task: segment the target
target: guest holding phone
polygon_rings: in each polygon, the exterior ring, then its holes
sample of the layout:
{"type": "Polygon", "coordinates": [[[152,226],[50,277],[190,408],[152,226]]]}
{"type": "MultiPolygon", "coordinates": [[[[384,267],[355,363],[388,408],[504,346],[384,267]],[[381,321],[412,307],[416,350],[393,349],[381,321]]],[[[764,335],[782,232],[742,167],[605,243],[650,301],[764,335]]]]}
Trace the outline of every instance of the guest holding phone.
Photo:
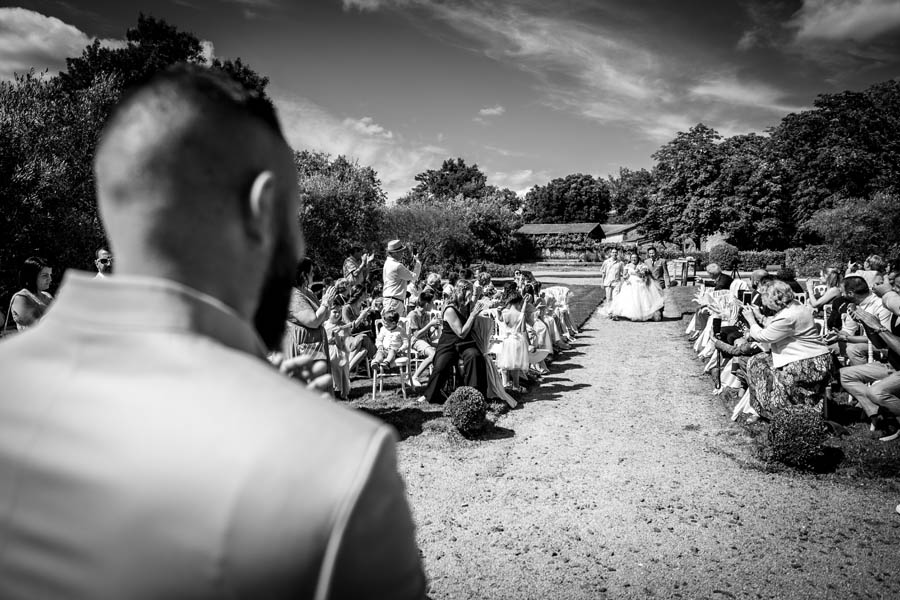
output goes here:
{"type": "Polygon", "coordinates": [[[822,342],[815,325],[812,308],[797,302],[793,291],[788,283],[777,280],[759,285],[762,302],[773,314],[767,321],[764,327],[760,325],[759,313],[746,306],[741,313],[749,324],[749,337],[756,342],[767,344],[771,350],[771,365],[768,360],[769,354],[759,354],[750,359],[747,366],[751,402],[762,417],[771,418],[777,411],[792,405],[821,406],[827,384],[830,380],[832,363],[828,347],[822,342]]]}

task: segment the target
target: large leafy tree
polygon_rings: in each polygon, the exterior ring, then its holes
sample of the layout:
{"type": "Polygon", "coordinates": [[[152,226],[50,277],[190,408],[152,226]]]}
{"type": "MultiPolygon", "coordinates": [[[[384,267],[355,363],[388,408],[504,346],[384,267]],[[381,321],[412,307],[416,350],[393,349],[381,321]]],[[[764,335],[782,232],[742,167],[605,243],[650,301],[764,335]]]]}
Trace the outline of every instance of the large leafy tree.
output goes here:
{"type": "Polygon", "coordinates": [[[718,148],[721,158],[719,174],[714,186],[715,193],[720,200],[720,230],[742,249],[781,249],[787,247],[794,229],[791,217],[789,199],[782,180],[782,170],[772,156],[769,139],[755,134],[735,136],[724,140],[718,148]]]}
{"type": "Polygon", "coordinates": [[[848,259],[860,260],[873,253],[895,258],[900,252],[900,197],[891,193],[877,193],[871,198],[836,199],[833,208],[819,210],[802,226],[804,233],[812,236],[814,241],[826,244],[848,259]]]}
{"type": "Polygon", "coordinates": [[[342,263],[352,245],[358,243],[370,246],[373,250],[380,246],[382,219],[386,196],[375,171],[343,156],[332,159],[329,155],[321,152],[302,151],[295,153],[299,187],[303,200],[298,218],[306,240],[307,253],[324,273],[338,273],[342,263]]]}
{"type": "Polygon", "coordinates": [[[400,203],[422,200],[443,200],[455,198],[459,196],[466,198],[481,198],[489,191],[486,182],[486,176],[479,168],[477,164],[467,165],[463,158],[444,160],[440,169],[431,169],[416,175],[415,180],[419,182],[409,195],[399,200],[400,203]]]}
{"type": "Polygon", "coordinates": [[[866,197],[880,191],[900,191],[900,81],[893,80],[875,85],[862,92],[847,91],[836,94],[821,94],[814,103],[814,109],[787,115],[771,133],[773,152],[781,162],[785,183],[793,200],[794,217],[799,222],[805,221],[821,208],[829,208],[835,198],[866,197]]]}
{"type": "Polygon", "coordinates": [[[4,271],[3,282],[7,287],[13,284],[16,269],[27,256],[36,254],[48,259],[57,270],[67,267],[90,268],[94,250],[103,243],[104,236],[94,200],[92,161],[98,134],[119,93],[119,83],[113,76],[100,76],[89,86],[69,94],[63,91],[59,80],[45,78],[29,73],[9,82],[0,82],[0,215],[0,267],[4,271]]]}
{"type": "Polygon", "coordinates": [[[716,186],[723,157],[718,146],[721,137],[715,130],[700,123],[686,132],[679,132],[675,139],[664,145],[652,156],[656,162],[653,174],[656,184],[656,192],[652,197],[642,224],[645,232],[655,239],[672,241],[690,239],[699,247],[702,237],[719,231],[722,225],[721,201],[716,186]]]}
{"type": "MultiPolygon", "coordinates": [[[[206,63],[201,40],[192,33],[179,30],[165,21],[140,13],[136,26],[126,30],[126,47],[106,47],[96,40],[84,49],[81,56],[66,59],[67,69],[59,74],[63,88],[69,92],[89,87],[98,75],[114,75],[123,89],[146,80],[156,73],[177,62],[206,63]]],[[[215,58],[212,63],[212,68],[220,69],[245,86],[264,96],[269,79],[257,73],[239,58],[232,60],[215,58]]]]}
{"type": "Polygon", "coordinates": [[[535,186],[526,194],[523,216],[526,222],[537,223],[604,222],[610,209],[610,192],[605,182],[591,175],[578,173],[552,180],[544,186],[535,186]]]}
{"type": "Polygon", "coordinates": [[[655,190],[655,184],[652,173],[645,169],[633,170],[621,167],[618,176],[609,176],[607,184],[610,190],[610,199],[612,207],[616,212],[615,221],[622,223],[640,222],[646,214],[648,205],[655,190]]]}

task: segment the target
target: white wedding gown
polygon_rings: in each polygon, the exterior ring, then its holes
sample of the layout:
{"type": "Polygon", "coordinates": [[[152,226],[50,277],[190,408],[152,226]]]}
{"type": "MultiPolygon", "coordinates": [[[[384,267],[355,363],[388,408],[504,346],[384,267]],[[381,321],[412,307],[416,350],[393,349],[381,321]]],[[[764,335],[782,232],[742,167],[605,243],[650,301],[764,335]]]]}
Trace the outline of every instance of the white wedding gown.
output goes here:
{"type": "Polygon", "coordinates": [[[658,311],[662,310],[665,301],[662,289],[656,281],[651,278],[646,280],[635,272],[631,265],[626,265],[626,277],[612,301],[609,310],[610,316],[624,318],[634,321],[650,321],[658,311]]]}

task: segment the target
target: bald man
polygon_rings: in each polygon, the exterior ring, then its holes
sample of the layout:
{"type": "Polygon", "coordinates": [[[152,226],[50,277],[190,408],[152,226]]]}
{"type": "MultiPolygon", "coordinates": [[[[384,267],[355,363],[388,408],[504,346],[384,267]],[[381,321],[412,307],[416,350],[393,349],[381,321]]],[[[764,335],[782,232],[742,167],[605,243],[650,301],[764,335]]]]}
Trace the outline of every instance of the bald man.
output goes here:
{"type": "Polygon", "coordinates": [[[41,599],[414,598],[424,596],[424,577],[404,488],[396,469],[394,433],[382,423],[330,403],[275,370],[265,359],[267,350],[280,345],[294,266],[303,249],[296,218],[298,206],[295,166],[271,105],[220,74],[195,66],[181,66],[159,75],[129,95],[113,110],[97,149],[95,167],[99,208],[117,260],[117,276],[103,280],[68,271],[53,311],[36,327],[0,347],[0,572],[0,599],[41,599]]]}

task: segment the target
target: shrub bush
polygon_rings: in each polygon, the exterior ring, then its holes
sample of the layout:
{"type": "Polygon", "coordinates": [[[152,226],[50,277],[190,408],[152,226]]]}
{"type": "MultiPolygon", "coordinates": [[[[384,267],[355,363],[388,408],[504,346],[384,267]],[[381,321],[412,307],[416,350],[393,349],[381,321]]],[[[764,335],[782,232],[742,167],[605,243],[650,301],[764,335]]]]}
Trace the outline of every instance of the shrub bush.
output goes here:
{"type": "Polygon", "coordinates": [[[823,444],[827,437],[827,429],[819,411],[807,406],[788,407],[776,413],[771,422],[767,437],[768,447],[768,459],[778,461],[788,465],[803,469],[814,469],[824,458],[823,444]]]}
{"type": "Polygon", "coordinates": [[[785,251],[760,250],[762,251],[743,251],[739,252],[739,270],[750,271],[759,268],[764,268],[770,265],[785,265],[785,251]]]}
{"type": "Polygon", "coordinates": [[[487,262],[483,263],[480,263],[484,269],[486,271],[494,278],[512,278],[515,271],[524,269],[524,266],[519,264],[499,264],[491,262],[487,262]]]}
{"type": "Polygon", "coordinates": [[[798,276],[809,276],[818,275],[821,269],[827,265],[843,265],[847,260],[836,247],[829,245],[816,245],[803,248],[790,248],[785,251],[785,265],[794,269],[798,276]]]}
{"type": "Polygon", "coordinates": [[[467,386],[462,386],[454,390],[448,398],[444,407],[444,415],[449,418],[452,424],[464,435],[468,436],[479,433],[486,425],[486,403],[483,395],[477,389],[467,386]]]}
{"type": "Polygon", "coordinates": [[[737,247],[726,242],[723,242],[710,249],[709,256],[709,262],[718,264],[723,271],[732,271],[738,269],[740,256],[739,251],[737,247]]]}

